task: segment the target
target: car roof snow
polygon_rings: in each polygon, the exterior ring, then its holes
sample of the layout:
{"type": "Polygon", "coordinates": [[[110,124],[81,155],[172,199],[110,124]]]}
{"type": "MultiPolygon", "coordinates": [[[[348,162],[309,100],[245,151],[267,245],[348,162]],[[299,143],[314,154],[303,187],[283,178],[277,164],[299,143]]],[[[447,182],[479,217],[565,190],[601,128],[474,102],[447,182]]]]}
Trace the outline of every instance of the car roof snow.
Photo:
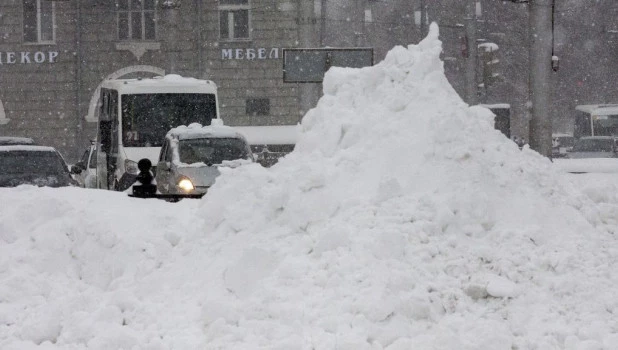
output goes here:
{"type": "Polygon", "coordinates": [[[580,140],[613,140],[616,138],[612,136],[583,136],[585,137],[581,137],[580,140]]]}
{"type": "Polygon", "coordinates": [[[203,126],[197,123],[195,123],[188,126],[181,126],[171,129],[168,133],[166,137],[180,140],[206,138],[237,138],[246,139],[242,134],[232,127],[221,125],[215,125],[203,126]]]}
{"type": "Polygon", "coordinates": [[[595,115],[613,115],[618,114],[618,104],[597,104],[595,105],[577,105],[575,108],[580,111],[588,113],[595,115]]]}
{"type": "Polygon", "coordinates": [[[48,146],[26,145],[4,145],[0,146],[0,152],[23,151],[29,151],[50,152],[57,152],[55,148],[48,146]]]}
{"type": "Polygon", "coordinates": [[[35,143],[33,139],[32,138],[24,137],[4,136],[0,136],[0,145],[34,145],[35,143]]]}

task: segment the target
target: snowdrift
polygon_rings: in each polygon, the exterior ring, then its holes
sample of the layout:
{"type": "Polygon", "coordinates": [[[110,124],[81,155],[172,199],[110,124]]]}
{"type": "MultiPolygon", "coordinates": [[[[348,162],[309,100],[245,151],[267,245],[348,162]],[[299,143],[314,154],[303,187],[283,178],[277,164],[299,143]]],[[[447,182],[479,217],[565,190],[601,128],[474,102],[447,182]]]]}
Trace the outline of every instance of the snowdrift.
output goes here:
{"type": "Polygon", "coordinates": [[[529,149],[520,150],[494,128],[489,110],[465,105],[444,77],[438,28],[432,24],[428,37],[417,45],[394,48],[380,64],[362,69],[331,69],[325,77],[323,98],[305,117],[295,151],[267,170],[256,164],[225,171],[204,199],[170,204],[126,198],[123,194],[94,191],[37,189],[25,187],[0,192],[4,204],[0,212],[0,348],[5,349],[541,349],[615,349],[618,343],[618,281],[616,231],[618,220],[618,197],[580,191],[554,170],[550,162],[529,149]]]}

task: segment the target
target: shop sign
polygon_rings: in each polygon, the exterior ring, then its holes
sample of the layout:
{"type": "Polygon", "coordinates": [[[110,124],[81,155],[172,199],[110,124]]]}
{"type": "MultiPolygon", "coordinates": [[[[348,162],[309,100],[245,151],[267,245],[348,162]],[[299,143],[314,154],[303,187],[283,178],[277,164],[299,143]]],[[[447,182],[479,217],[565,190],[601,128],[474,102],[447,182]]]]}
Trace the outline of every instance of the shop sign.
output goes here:
{"type": "Polygon", "coordinates": [[[235,49],[221,49],[221,56],[222,60],[254,60],[279,59],[279,48],[239,48],[235,49]]]}
{"type": "Polygon", "coordinates": [[[41,51],[31,52],[30,51],[14,52],[6,51],[8,52],[0,52],[0,65],[19,64],[33,64],[52,63],[56,63],[56,59],[59,54],[59,51],[53,51],[45,52],[41,51]]]}

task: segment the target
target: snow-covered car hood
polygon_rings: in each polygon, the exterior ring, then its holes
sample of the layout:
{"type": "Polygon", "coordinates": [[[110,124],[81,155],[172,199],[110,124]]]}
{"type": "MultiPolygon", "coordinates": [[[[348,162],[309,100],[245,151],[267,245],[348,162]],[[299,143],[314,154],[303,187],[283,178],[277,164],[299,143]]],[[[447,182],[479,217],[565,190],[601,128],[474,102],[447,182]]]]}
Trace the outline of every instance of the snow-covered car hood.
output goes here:
{"type": "Polygon", "coordinates": [[[220,170],[219,172],[218,166],[209,166],[205,165],[199,166],[177,166],[177,173],[179,176],[184,176],[190,179],[196,187],[209,187],[213,185],[215,181],[216,177],[220,175],[220,170]]]}
{"type": "Polygon", "coordinates": [[[228,168],[235,168],[243,165],[252,163],[252,161],[247,159],[237,159],[239,160],[225,161],[221,164],[209,165],[203,163],[183,164],[185,163],[176,164],[176,169],[177,177],[184,176],[190,178],[195,187],[209,187],[214,184],[216,177],[220,175],[219,168],[223,167],[228,168]]]}

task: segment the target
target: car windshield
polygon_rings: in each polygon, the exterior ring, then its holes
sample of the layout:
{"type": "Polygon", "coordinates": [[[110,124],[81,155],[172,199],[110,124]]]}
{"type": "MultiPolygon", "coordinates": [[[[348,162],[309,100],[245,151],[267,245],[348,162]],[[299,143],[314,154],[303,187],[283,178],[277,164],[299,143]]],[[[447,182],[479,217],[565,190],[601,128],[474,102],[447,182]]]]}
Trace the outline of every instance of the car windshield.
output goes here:
{"type": "Polygon", "coordinates": [[[151,94],[137,94],[121,95],[122,115],[123,146],[128,147],[161,147],[167,131],[180,125],[188,125],[195,122],[205,125],[210,125],[212,119],[216,117],[216,100],[214,94],[165,93],[155,93],[151,94]]]}
{"type": "Polygon", "coordinates": [[[0,168],[3,169],[3,174],[26,174],[49,175],[57,175],[64,174],[66,171],[64,164],[60,157],[55,152],[41,151],[23,151],[0,152],[0,168]]]}
{"type": "Polygon", "coordinates": [[[229,161],[239,159],[247,159],[249,155],[247,144],[244,140],[236,138],[201,138],[199,139],[193,139],[181,140],[179,143],[179,156],[182,163],[190,164],[194,163],[203,162],[207,164],[220,164],[224,161],[229,161]]]}
{"type": "Polygon", "coordinates": [[[580,139],[574,144],[573,151],[576,152],[613,152],[613,145],[614,141],[611,139],[580,139]]]}

